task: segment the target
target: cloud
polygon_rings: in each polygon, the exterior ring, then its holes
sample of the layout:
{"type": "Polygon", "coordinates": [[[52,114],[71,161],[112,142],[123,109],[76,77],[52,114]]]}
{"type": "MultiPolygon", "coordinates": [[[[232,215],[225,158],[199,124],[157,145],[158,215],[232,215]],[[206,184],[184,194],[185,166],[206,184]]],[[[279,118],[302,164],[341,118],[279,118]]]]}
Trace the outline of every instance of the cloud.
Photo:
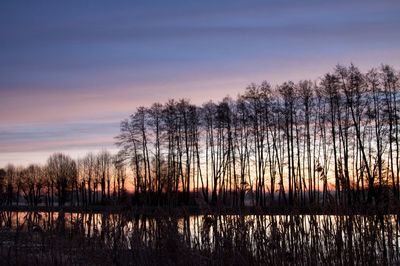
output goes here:
{"type": "Polygon", "coordinates": [[[32,151],[60,150],[81,147],[103,146],[112,147],[114,143],[113,137],[118,133],[119,122],[99,121],[93,122],[80,122],[60,124],[55,123],[49,124],[38,124],[11,126],[0,126],[0,153],[32,151]]]}
{"type": "Polygon", "coordinates": [[[188,98],[198,105],[212,98],[217,101],[228,94],[234,97],[250,82],[261,82],[264,78],[274,84],[290,79],[316,79],[325,72],[330,71],[336,64],[353,62],[363,69],[388,63],[400,68],[400,36],[398,32],[400,6],[398,1],[306,1],[224,1],[160,1],[156,3],[147,1],[122,2],[96,1],[57,3],[42,2],[26,3],[9,2],[0,6],[0,162],[6,162],[10,158],[22,161],[35,154],[42,158],[51,151],[67,150],[79,153],[86,149],[95,149],[104,146],[112,147],[113,138],[118,132],[118,123],[141,105],[149,106],[153,101],[164,102],[170,98],[188,98]]]}

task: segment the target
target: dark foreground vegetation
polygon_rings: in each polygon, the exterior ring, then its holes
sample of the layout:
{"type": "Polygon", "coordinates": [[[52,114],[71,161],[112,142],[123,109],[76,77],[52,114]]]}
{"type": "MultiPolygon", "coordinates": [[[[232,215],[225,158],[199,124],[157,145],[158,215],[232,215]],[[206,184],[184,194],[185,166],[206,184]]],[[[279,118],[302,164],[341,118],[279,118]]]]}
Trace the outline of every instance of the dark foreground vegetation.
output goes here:
{"type": "Polygon", "coordinates": [[[58,213],[45,212],[41,213],[23,212],[0,212],[0,264],[19,265],[241,265],[384,265],[400,264],[400,225],[397,215],[353,216],[283,215],[279,216],[269,215],[260,215],[240,216],[236,215],[176,216],[132,216],[128,214],[58,213]]]}

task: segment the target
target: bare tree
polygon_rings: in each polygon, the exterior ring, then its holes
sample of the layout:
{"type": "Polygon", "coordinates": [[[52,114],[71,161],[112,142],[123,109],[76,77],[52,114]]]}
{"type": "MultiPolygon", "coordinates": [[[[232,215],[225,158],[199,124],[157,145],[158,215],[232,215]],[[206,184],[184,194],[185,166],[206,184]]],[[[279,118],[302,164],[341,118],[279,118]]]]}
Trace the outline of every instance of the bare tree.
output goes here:
{"type": "Polygon", "coordinates": [[[62,206],[66,203],[68,195],[69,184],[71,184],[71,182],[75,182],[77,175],[77,170],[76,163],[68,156],[61,153],[55,153],[49,157],[47,163],[47,167],[49,172],[49,176],[53,177],[55,181],[56,185],[57,192],[58,198],[58,205],[62,206]]]}

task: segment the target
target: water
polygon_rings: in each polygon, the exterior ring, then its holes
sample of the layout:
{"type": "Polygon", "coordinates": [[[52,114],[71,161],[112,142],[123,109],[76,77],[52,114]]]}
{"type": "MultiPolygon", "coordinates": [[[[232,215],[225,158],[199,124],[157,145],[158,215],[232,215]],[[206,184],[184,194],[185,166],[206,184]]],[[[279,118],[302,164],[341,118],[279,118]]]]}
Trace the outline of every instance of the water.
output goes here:
{"type": "Polygon", "coordinates": [[[80,241],[99,244],[101,248],[108,249],[131,250],[141,250],[146,249],[153,250],[184,247],[188,250],[194,250],[204,254],[228,254],[233,253],[253,258],[257,262],[277,263],[284,261],[289,263],[300,262],[305,264],[324,263],[340,263],[353,262],[357,264],[368,264],[372,262],[394,264],[400,262],[399,247],[400,239],[399,220],[397,215],[371,216],[355,215],[351,216],[321,215],[252,215],[245,216],[233,215],[222,215],[210,216],[198,215],[182,217],[151,217],[114,214],[9,212],[0,212],[0,235],[3,246],[11,245],[12,241],[6,237],[18,232],[23,237],[26,233],[31,244],[40,246],[45,235],[60,235],[67,239],[81,239],[80,241]]]}

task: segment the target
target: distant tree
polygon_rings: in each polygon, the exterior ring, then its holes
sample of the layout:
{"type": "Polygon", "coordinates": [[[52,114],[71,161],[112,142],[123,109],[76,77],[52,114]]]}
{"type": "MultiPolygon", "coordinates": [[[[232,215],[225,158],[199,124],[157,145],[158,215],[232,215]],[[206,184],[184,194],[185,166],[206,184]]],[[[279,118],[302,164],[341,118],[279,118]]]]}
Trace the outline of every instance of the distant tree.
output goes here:
{"type": "Polygon", "coordinates": [[[100,178],[101,190],[101,201],[104,205],[106,198],[110,199],[110,181],[111,183],[110,177],[111,179],[110,172],[111,168],[112,158],[111,154],[107,151],[103,149],[97,156],[98,177],[100,178]]]}
{"type": "Polygon", "coordinates": [[[0,204],[3,204],[4,198],[5,178],[6,180],[6,170],[2,168],[0,170],[0,204]]]}
{"type": "Polygon", "coordinates": [[[21,188],[25,199],[28,205],[32,206],[36,206],[39,202],[41,197],[41,192],[43,185],[43,181],[44,177],[42,168],[40,166],[36,165],[29,165],[29,166],[21,171],[22,184],[21,188]]]}
{"type": "Polygon", "coordinates": [[[121,153],[117,153],[113,158],[112,163],[113,161],[114,177],[114,185],[113,183],[114,193],[113,191],[114,196],[117,196],[118,201],[121,201],[121,198],[125,197],[126,195],[125,183],[127,175],[123,157],[121,153]]]}
{"type": "Polygon", "coordinates": [[[6,199],[6,203],[7,205],[11,205],[13,200],[14,185],[15,185],[17,178],[17,171],[14,165],[10,164],[9,164],[5,167],[6,175],[6,195],[7,193],[6,199]]]}
{"type": "Polygon", "coordinates": [[[56,186],[58,198],[58,205],[63,206],[66,202],[68,197],[68,193],[69,185],[75,182],[77,175],[77,167],[75,161],[68,156],[61,153],[55,153],[49,157],[47,163],[48,173],[51,178],[54,178],[56,186]]]}

